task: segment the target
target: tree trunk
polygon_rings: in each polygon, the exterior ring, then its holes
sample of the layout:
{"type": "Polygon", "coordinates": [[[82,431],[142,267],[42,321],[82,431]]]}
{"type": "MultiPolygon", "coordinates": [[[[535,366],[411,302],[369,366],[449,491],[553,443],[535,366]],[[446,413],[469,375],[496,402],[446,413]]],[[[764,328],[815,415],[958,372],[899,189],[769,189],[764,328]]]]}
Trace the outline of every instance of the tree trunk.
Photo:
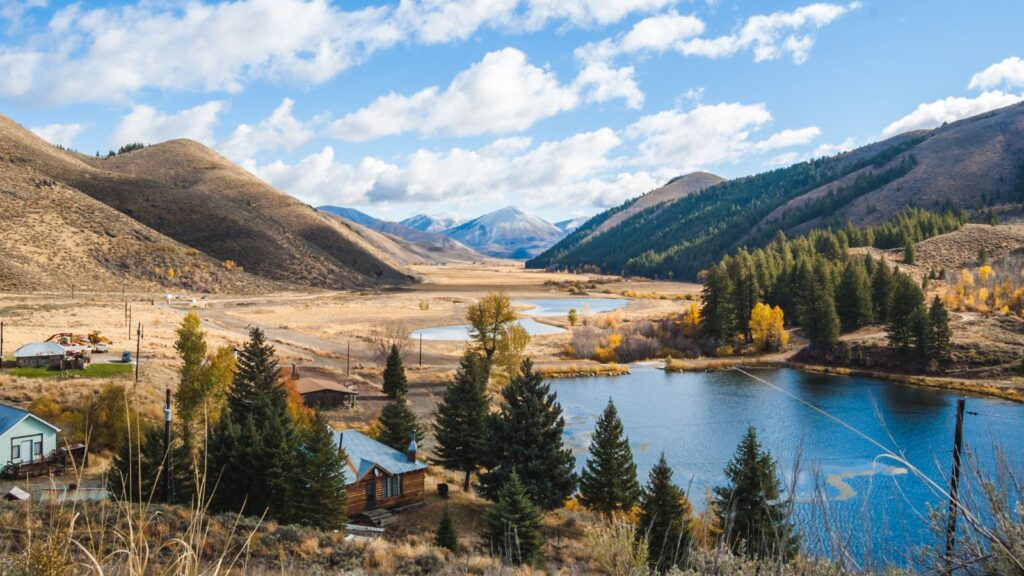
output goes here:
{"type": "Polygon", "coordinates": [[[465,470],[465,475],[463,485],[463,490],[467,492],[470,490],[471,471],[467,470],[466,472],[465,470]]]}

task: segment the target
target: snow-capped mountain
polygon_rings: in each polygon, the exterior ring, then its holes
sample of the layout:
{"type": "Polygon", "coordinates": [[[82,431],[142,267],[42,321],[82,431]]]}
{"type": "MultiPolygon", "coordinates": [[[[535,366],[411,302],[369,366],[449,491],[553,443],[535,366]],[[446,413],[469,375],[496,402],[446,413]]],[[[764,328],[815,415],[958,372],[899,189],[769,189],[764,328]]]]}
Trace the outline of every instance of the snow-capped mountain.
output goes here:
{"type": "Polygon", "coordinates": [[[400,221],[401,224],[413,229],[425,232],[442,232],[459,225],[466,221],[465,219],[457,215],[448,213],[441,213],[432,215],[419,214],[400,221]]]}
{"type": "Polygon", "coordinates": [[[554,223],[554,225],[560,229],[564,235],[566,235],[572,232],[580,226],[587,222],[592,216],[582,216],[575,218],[554,223]]]}
{"type": "Polygon", "coordinates": [[[564,232],[556,226],[534,215],[529,214],[515,207],[507,207],[484,215],[447,230],[449,236],[482,253],[497,257],[520,259],[529,258],[541,252],[563,238],[564,232]]]}

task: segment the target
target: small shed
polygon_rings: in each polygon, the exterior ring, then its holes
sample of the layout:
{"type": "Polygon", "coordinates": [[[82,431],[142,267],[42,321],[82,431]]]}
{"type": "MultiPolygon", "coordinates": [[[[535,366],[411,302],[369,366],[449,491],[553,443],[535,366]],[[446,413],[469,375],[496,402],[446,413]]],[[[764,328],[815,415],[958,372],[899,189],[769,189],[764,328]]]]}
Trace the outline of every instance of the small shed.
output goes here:
{"type": "Polygon", "coordinates": [[[309,377],[301,373],[299,369],[294,366],[285,375],[291,380],[306,406],[327,409],[343,407],[354,407],[358,393],[353,385],[323,378],[317,378],[309,377]]]}
{"type": "Polygon", "coordinates": [[[55,342],[37,342],[27,344],[19,348],[15,352],[15,357],[17,366],[22,367],[41,367],[46,368],[55,367],[59,367],[66,354],[65,349],[55,342]]]}
{"type": "Polygon", "coordinates": [[[56,448],[56,438],[59,428],[26,411],[0,403],[0,471],[10,466],[44,461],[56,448]]]}
{"type": "Polygon", "coordinates": [[[347,485],[346,512],[350,518],[380,509],[392,510],[423,503],[425,495],[425,473],[428,465],[416,460],[417,448],[414,439],[404,453],[381,443],[355,430],[334,432],[335,443],[347,457],[346,481],[347,485]]]}

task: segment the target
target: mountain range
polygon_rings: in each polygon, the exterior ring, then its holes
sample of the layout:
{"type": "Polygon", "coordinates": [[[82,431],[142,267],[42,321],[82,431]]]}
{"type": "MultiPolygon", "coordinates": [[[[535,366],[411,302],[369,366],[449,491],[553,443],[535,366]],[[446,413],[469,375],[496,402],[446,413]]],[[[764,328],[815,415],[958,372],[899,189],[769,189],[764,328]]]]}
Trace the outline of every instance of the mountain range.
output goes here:
{"type": "Polygon", "coordinates": [[[605,272],[662,278],[693,279],[710,263],[739,248],[762,246],[781,230],[790,236],[818,227],[873,225],[892,218],[907,205],[939,211],[964,209],[978,219],[994,217],[1018,219],[1024,196],[1024,102],[935,128],[906,133],[835,156],[819,158],[751,176],[724,181],[707,174],[686,175],[655,191],[603,212],[527,263],[527,267],[558,269],[597,268],[605,272]]]}

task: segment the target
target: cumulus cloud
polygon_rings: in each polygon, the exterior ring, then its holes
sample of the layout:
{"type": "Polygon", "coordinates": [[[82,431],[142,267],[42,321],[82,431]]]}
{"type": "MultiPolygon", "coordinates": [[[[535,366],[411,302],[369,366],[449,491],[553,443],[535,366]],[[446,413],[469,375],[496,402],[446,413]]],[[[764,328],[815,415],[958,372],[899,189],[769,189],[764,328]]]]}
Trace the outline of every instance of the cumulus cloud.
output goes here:
{"type": "MultiPolygon", "coordinates": [[[[238,93],[254,80],[293,81],[306,84],[321,84],[379,51],[403,43],[432,44],[465,40],[484,26],[514,31],[537,28],[555,20],[571,25],[608,24],[635,12],[660,9],[672,0],[405,0],[395,5],[384,4],[347,11],[329,0],[240,0],[216,3],[145,2],[88,9],[76,2],[55,12],[46,30],[22,45],[0,48],[0,96],[61,102],[125,100],[143,89],[192,90],[238,93]]],[[[29,6],[31,2],[9,4],[15,7],[29,6]]]]}
{"type": "Polygon", "coordinates": [[[31,131],[40,137],[52,144],[66,147],[70,147],[74,138],[84,129],[83,125],[77,123],[61,124],[56,123],[38,127],[32,127],[31,131]]]}
{"type": "Polygon", "coordinates": [[[424,135],[445,133],[463,136],[487,133],[506,133],[525,129],[542,119],[576,107],[579,99],[574,87],[562,85],[554,74],[530,64],[522,52],[512,47],[486,54],[482,60],[456,76],[447,88],[430,87],[408,96],[393,93],[379,98],[371,104],[332,123],[329,134],[340,139],[358,141],[407,132],[416,132],[424,135]]]}
{"type": "Polygon", "coordinates": [[[968,89],[975,89],[988,90],[1001,87],[1008,88],[1024,87],[1024,60],[1018,57],[1011,57],[991,65],[982,71],[973,75],[968,85],[968,89]]]}
{"type": "Polygon", "coordinates": [[[136,105],[119,123],[112,136],[112,142],[115,147],[135,142],[150,144],[178,138],[187,138],[209,145],[214,142],[213,130],[218,116],[227,107],[223,101],[212,101],[207,103],[172,114],[165,114],[148,105],[136,105]]]}
{"type": "Polygon", "coordinates": [[[974,98],[966,97],[949,97],[931,102],[920,104],[914,111],[891,123],[883,129],[882,135],[887,137],[914,130],[933,128],[947,122],[951,122],[1010,105],[1023,100],[1024,96],[1007,93],[1000,91],[987,91],[974,98]]]}
{"type": "Polygon", "coordinates": [[[604,62],[592,62],[585,65],[578,75],[573,85],[583,96],[587,102],[603,102],[620,99],[624,100],[630,109],[640,109],[645,101],[645,96],[633,77],[635,69],[631,66],[615,68],[604,62]]]}
{"type": "Polygon", "coordinates": [[[756,143],[753,147],[758,151],[767,151],[807,144],[814,140],[821,135],[821,130],[816,127],[808,127],[800,129],[785,129],[763,140],[756,143]]]}
{"type": "Polygon", "coordinates": [[[239,125],[228,138],[217,146],[220,151],[230,158],[238,161],[252,157],[263,150],[281,150],[292,152],[312,139],[316,133],[308,123],[298,120],[293,115],[294,100],[286,97],[279,106],[266,118],[254,125],[244,124],[239,125]]]}

